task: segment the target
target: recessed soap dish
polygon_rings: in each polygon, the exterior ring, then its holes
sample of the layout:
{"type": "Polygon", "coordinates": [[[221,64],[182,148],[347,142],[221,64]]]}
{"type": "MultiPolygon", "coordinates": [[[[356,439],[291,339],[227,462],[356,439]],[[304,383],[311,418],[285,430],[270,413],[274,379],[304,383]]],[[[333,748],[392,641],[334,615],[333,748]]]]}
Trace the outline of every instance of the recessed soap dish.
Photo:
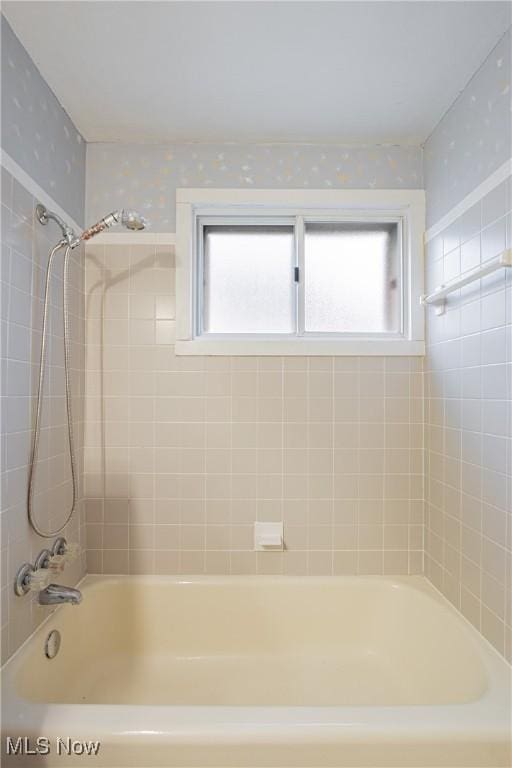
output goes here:
{"type": "Polygon", "coordinates": [[[254,551],[283,551],[283,522],[255,522],[254,527],[254,551]]]}

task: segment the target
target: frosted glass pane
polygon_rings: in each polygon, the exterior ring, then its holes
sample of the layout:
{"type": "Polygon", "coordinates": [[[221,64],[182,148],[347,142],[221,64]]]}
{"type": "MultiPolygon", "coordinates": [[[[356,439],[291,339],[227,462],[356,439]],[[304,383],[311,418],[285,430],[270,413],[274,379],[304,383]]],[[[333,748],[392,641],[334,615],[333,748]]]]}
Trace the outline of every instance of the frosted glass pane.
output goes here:
{"type": "Polygon", "coordinates": [[[305,329],[309,332],[345,332],[388,333],[401,331],[400,268],[399,248],[397,244],[398,227],[396,223],[364,223],[311,223],[306,225],[305,244],[305,329]]]}
{"type": "Polygon", "coordinates": [[[295,331],[295,292],[293,280],[294,254],[294,231],[292,226],[226,226],[214,225],[204,227],[204,332],[209,333],[291,333],[295,331]]]}

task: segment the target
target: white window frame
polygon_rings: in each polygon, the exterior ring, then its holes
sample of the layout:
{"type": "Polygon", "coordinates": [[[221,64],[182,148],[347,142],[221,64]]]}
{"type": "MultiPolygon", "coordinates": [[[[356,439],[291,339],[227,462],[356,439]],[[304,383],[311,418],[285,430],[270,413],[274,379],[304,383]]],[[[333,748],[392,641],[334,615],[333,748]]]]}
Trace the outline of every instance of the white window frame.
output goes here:
{"type": "MultiPolygon", "coordinates": [[[[175,352],[179,355],[231,355],[235,356],[340,355],[424,355],[424,311],[420,303],[423,292],[423,249],[425,225],[425,196],[423,190],[256,190],[234,189],[185,189],[177,189],[176,224],[176,335],[175,352]],[[400,220],[402,229],[402,311],[403,333],[399,335],[385,334],[306,334],[292,337],[274,334],[198,334],[198,313],[199,277],[202,273],[198,243],[199,220],[214,216],[220,223],[236,216],[241,224],[257,217],[280,218],[297,217],[297,227],[304,227],[304,221],[354,220],[387,221],[400,220]]],[[[303,310],[303,254],[298,253],[298,262],[302,272],[299,287],[299,311],[303,310]]]]}

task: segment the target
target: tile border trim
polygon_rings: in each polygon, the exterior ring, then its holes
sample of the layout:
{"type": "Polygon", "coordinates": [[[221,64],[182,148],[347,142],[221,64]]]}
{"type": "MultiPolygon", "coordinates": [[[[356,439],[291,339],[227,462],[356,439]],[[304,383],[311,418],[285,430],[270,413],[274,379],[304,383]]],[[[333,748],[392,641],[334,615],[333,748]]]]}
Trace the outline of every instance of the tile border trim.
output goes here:
{"type": "Polygon", "coordinates": [[[425,234],[425,242],[427,243],[443,231],[474,205],[505,180],[512,175],[512,157],[506,161],[456,205],[435,224],[428,229],[425,234]]]}
{"type": "Polygon", "coordinates": [[[172,232],[114,232],[102,232],[89,242],[96,245],[151,245],[174,246],[176,239],[176,235],[172,232]]]}
{"type": "Polygon", "coordinates": [[[9,173],[34,197],[48,208],[52,210],[56,213],[70,226],[78,233],[82,232],[83,228],[41,187],[33,179],[9,154],[2,149],[0,157],[0,163],[5,170],[9,173]]]}

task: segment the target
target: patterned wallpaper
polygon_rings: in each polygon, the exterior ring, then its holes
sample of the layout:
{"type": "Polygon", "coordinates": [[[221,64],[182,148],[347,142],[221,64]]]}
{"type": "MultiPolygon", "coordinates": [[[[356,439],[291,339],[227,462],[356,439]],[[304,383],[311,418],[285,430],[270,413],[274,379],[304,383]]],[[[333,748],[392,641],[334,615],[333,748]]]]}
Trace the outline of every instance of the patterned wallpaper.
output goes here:
{"type": "Polygon", "coordinates": [[[140,208],[151,221],[153,231],[175,231],[175,190],[179,187],[332,188],[422,188],[422,152],[420,147],[398,146],[355,147],[351,146],[283,144],[192,144],[148,145],[105,143],[92,143],[87,145],[87,184],[86,207],[88,221],[95,221],[111,210],[124,206],[140,208]]]}
{"type": "MultiPolygon", "coordinates": [[[[151,219],[155,231],[174,231],[175,188],[181,186],[329,188],[422,188],[424,178],[429,202],[427,216],[430,227],[511,155],[512,125],[510,76],[512,57],[510,29],[440,122],[426,143],[423,159],[421,148],[405,146],[356,147],[352,146],[281,144],[199,144],[147,145],[100,143],[87,145],[87,220],[95,220],[107,211],[124,205],[142,208],[151,219]]],[[[79,223],[83,223],[86,143],[57,100],[7,22],[2,15],[2,148],[79,223]]]]}
{"type": "Polygon", "coordinates": [[[1,126],[2,148],[79,224],[84,223],[85,172],[85,142],[47,84],[2,14],[1,19],[1,97],[2,117],[1,126]]]}
{"type": "Polygon", "coordinates": [[[432,226],[454,206],[508,159],[512,153],[511,73],[512,69],[512,34],[510,28],[439,123],[425,144],[424,159],[424,170],[427,199],[427,225],[432,226]]]}

